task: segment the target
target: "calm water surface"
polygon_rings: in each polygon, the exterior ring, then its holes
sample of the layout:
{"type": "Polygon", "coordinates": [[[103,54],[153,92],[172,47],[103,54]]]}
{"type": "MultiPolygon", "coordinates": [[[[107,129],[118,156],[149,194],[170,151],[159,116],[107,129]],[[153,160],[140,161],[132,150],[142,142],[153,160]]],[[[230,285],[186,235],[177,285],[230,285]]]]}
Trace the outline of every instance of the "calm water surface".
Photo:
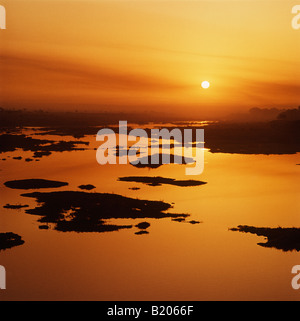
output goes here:
{"type": "MultiPolygon", "coordinates": [[[[1,163],[0,191],[1,195],[0,222],[0,232],[12,231],[22,236],[26,244],[1,252],[1,265],[5,266],[7,273],[7,289],[0,292],[1,300],[300,300],[300,292],[291,287],[292,267],[300,263],[299,252],[286,252],[273,248],[262,247],[256,244],[264,241],[264,237],[227,230],[240,225],[249,225],[259,227],[300,227],[299,176],[299,155],[250,155],[211,153],[205,149],[205,170],[200,176],[185,176],[185,165],[164,165],[156,169],[142,169],[129,165],[99,165],[96,161],[96,150],[90,150],[55,153],[38,161],[28,162],[11,158],[20,155],[24,158],[32,156],[31,152],[16,151],[4,154],[11,157],[1,163]],[[33,209],[36,205],[35,199],[19,196],[27,191],[6,188],[3,183],[11,179],[41,178],[68,182],[69,186],[56,189],[44,189],[39,191],[70,190],[81,190],[77,187],[82,184],[92,184],[97,187],[91,192],[114,193],[134,198],[163,201],[175,205],[169,212],[190,214],[189,220],[201,221],[200,225],[173,221],[169,218],[158,219],[114,220],[109,222],[120,224],[136,224],[145,220],[151,224],[148,235],[136,235],[137,227],[111,232],[93,233],[59,232],[53,229],[40,230],[37,216],[25,214],[25,209],[15,210],[2,208],[6,204],[27,204],[33,209]],[[206,186],[184,187],[166,185],[153,187],[143,184],[117,181],[118,177],[131,176],[158,176],[180,179],[196,179],[207,182],[206,186]],[[131,191],[132,186],[141,188],[131,191]]],[[[99,147],[94,136],[82,139],[91,141],[91,147],[99,147]]],[[[58,139],[57,136],[40,136],[49,139],[58,139]]]]}

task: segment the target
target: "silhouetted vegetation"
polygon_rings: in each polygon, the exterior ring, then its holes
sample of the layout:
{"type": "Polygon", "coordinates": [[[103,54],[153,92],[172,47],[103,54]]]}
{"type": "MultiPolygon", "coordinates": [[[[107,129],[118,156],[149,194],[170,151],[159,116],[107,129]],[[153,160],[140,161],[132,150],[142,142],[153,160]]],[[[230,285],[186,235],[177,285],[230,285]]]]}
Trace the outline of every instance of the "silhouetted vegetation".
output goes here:
{"type": "Polygon", "coordinates": [[[149,123],[147,122],[177,121],[182,120],[178,116],[167,113],[165,114],[162,112],[144,111],[140,113],[134,112],[95,112],[76,112],[50,111],[36,110],[32,111],[23,109],[16,110],[0,108],[0,128],[32,127],[49,127],[49,130],[57,130],[56,134],[69,135],[70,133],[73,137],[72,131],[68,129],[73,127],[73,134],[75,129],[82,129],[82,131],[78,131],[78,135],[85,135],[84,129],[88,130],[93,126],[103,126],[107,127],[108,125],[117,124],[120,119],[125,119],[130,123],[149,123]]]}
{"type": "Polygon", "coordinates": [[[129,218],[133,219],[144,218],[154,218],[159,219],[169,217],[187,217],[189,214],[182,214],[164,213],[173,206],[170,204],[160,201],[153,201],[134,199],[115,194],[79,192],[73,191],[60,191],[54,192],[42,193],[38,192],[22,194],[22,196],[35,198],[37,203],[42,205],[32,209],[26,210],[26,213],[40,216],[39,222],[44,223],[55,223],[55,230],[64,231],[89,232],[98,232],[113,231],[125,228],[131,228],[133,225],[113,225],[107,224],[107,220],[112,219],[118,219],[129,218]]]}
{"type": "Polygon", "coordinates": [[[203,223],[200,221],[193,220],[189,221],[186,221],[185,218],[173,218],[172,221],[182,222],[184,223],[188,223],[193,225],[203,223]]]}
{"type": "Polygon", "coordinates": [[[77,126],[67,125],[63,127],[56,127],[55,125],[52,127],[45,127],[39,128],[38,136],[39,135],[45,135],[66,136],[71,136],[78,139],[84,137],[88,135],[96,135],[97,133],[104,126],[82,126],[82,123],[77,126]]]}
{"type": "Polygon", "coordinates": [[[37,139],[27,136],[23,134],[18,135],[12,134],[2,134],[0,137],[0,153],[7,152],[11,152],[17,149],[21,149],[24,151],[30,151],[34,152],[33,157],[38,158],[51,155],[52,152],[58,152],[78,150],[84,150],[87,148],[79,147],[77,145],[89,145],[89,142],[77,141],[61,141],[45,140],[37,139]]]}
{"type": "Polygon", "coordinates": [[[140,229],[148,229],[146,228],[150,227],[150,223],[146,222],[142,222],[136,225],[136,227],[138,227],[140,229]]]}
{"type": "Polygon", "coordinates": [[[19,204],[15,205],[9,204],[7,204],[3,206],[3,208],[10,209],[19,209],[29,207],[29,205],[23,205],[19,204]]]}
{"type": "MultiPolygon", "coordinates": [[[[300,120],[276,120],[268,122],[251,122],[245,123],[221,122],[213,123],[207,126],[197,127],[205,129],[205,147],[209,149],[213,153],[226,153],[249,154],[294,154],[300,151],[300,120]]],[[[192,146],[196,141],[195,131],[193,131],[193,136],[190,145],[192,146]]],[[[190,127],[187,125],[181,128],[182,132],[185,129],[195,129],[195,127],[190,127]]],[[[170,127],[168,129],[170,130],[174,127],[170,127]]]]}
{"type": "Polygon", "coordinates": [[[64,182],[50,180],[42,179],[25,179],[21,180],[18,180],[8,181],[4,183],[5,186],[14,189],[31,189],[50,188],[57,188],[68,185],[68,183],[64,182]]]}
{"type": "MultiPolygon", "coordinates": [[[[300,135],[300,109],[279,109],[273,108],[267,109],[253,108],[243,117],[229,117],[227,121],[213,122],[197,127],[205,129],[205,146],[214,152],[249,154],[293,154],[300,151],[299,143],[300,135]]],[[[76,141],[62,141],[58,142],[47,140],[36,139],[22,135],[17,135],[24,126],[39,126],[39,135],[47,135],[72,136],[78,138],[88,135],[95,135],[100,128],[117,125],[120,118],[142,124],[146,123],[153,119],[133,115],[101,113],[67,113],[45,112],[15,111],[0,109],[0,119],[1,131],[6,134],[0,135],[0,152],[13,151],[19,148],[33,151],[36,157],[48,156],[51,152],[87,149],[77,144],[88,145],[88,142],[76,141]]],[[[158,164],[151,164],[150,158],[144,159],[148,164],[139,163],[134,166],[141,168],[157,168],[162,165],[162,154],[159,154],[160,160],[158,164]]],[[[170,163],[193,163],[195,160],[185,160],[179,156],[172,155],[170,163]]],[[[176,122],[173,127],[169,127],[170,131],[175,126],[182,129],[195,128],[183,122],[176,122]]],[[[151,127],[144,129],[150,138],[151,127]]],[[[161,122],[161,127],[166,128],[165,124],[161,122]]],[[[191,144],[196,141],[194,136],[191,144]]],[[[168,119],[169,122],[176,119],[168,119]]],[[[121,153],[117,149],[117,154],[121,153]]]]}
{"type": "Polygon", "coordinates": [[[127,177],[119,177],[118,181],[134,182],[138,182],[146,184],[150,186],[160,186],[163,184],[173,185],[178,186],[184,187],[191,186],[198,186],[206,184],[207,183],[202,181],[196,180],[178,180],[170,178],[166,178],[157,176],[156,177],[142,176],[131,176],[127,177]]]}
{"type": "Polygon", "coordinates": [[[170,154],[170,159],[169,163],[163,162],[163,158],[169,154],[160,153],[158,154],[154,154],[153,157],[157,157],[158,159],[157,165],[156,163],[155,165],[151,159],[151,155],[140,157],[138,158],[138,162],[131,162],[130,164],[138,168],[150,168],[154,169],[159,167],[165,164],[191,164],[195,162],[193,158],[170,154]]]}
{"type": "Polygon", "coordinates": [[[188,221],[188,223],[193,224],[200,224],[201,222],[200,221],[192,220],[190,221],[188,221]]]}
{"type": "Polygon", "coordinates": [[[300,151],[300,121],[278,121],[262,123],[225,123],[213,124],[205,128],[205,147],[209,148],[211,152],[215,153],[219,152],[228,153],[251,154],[294,154],[300,151]]]}
{"type": "Polygon", "coordinates": [[[281,120],[287,120],[291,121],[300,120],[300,107],[299,105],[298,109],[291,109],[283,111],[279,114],[277,118],[281,120]]]}
{"type": "Polygon", "coordinates": [[[268,122],[277,119],[281,113],[282,113],[288,110],[287,109],[271,108],[259,108],[255,107],[250,109],[249,110],[248,112],[231,114],[225,119],[230,122],[234,121],[235,122],[268,122]]]}
{"type": "Polygon", "coordinates": [[[49,226],[47,225],[39,225],[39,229],[41,229],[45,230],[49,229],[49,226]]]}
{"type": "Polygon", "coordinates": [[[185,221],[185,218],[172,218],[172,221],[182,222],[185,221]]]}
{"type": "MultiPolygon", "coordinates": [[[[205,130],[205,147],[209,149],[213,153],[226,153],[249,154],[294,154],[300,151],[300,120],[281,119],[272,121],[262,122],[218,122],[212,123],[208,125],[197,127],[205,130]]],[[[133,166],[140,168],[157,168],[163,165],[162,159],[164,154],[160,152],[158,165],[151,162],[151,156],[144,156],[139,158],[139,163],[133,166]]],[[[177,155],[171,155],[170,164],[191,164],[195,160],[191,158],[186,159],[177,155]]],[[[188,145],[195,147],[196,140],[195,127],[187,124],[183,124],[178,128],[183,132],[184,129],[193,129],[193,136],[188,145]]],[[[147,133],[149,138],[151,133],[151,127],[143,128],[147,133]]],[[[175,127],[166,127],[163,123],[161,127],[171,130],[175,127]]],[[[177,143],[173,142],[173,147],[177,143]]],[[[178,126],[177,122],[175,125],[178,126]]]]}
{"type": "Polygon", "coordinates": [[[294,251],[292,250],[300,251],[300,228],[283,228],[281,227],[275,228],[257,227],[244,225],[240,225],[236,228],[231,228],[230,231],[236,231],[248,233],[255,234],[259,236],[263,236],[267,238],[267,241],[264,243],[261,242],[256,244],[264,247],[273,248],[279,249],[285,251],[294,251]]]}
{"type": "Polygon", "coordinates": [[[3,250],[17,246],[24,244],[24,240],[22,240],[21,236],[12,232],[8,232],[4,233],[0,233],[0,251],[3,250]]]}
{"type": "Polygon", "coordinates": [[[84,190],[91,190],[97,188],[93,185],[91,184],[87,184],[85,185],[81,185],[77,187],[81,189],[84,190]]]}

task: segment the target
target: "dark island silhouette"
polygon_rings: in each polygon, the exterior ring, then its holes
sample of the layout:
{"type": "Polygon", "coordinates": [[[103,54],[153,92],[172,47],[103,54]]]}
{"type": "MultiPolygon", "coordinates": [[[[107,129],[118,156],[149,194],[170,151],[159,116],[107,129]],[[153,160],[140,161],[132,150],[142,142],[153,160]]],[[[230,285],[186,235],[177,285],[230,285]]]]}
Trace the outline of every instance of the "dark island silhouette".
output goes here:
{"type": "Polygon", "coordinates": [[[213,153],[259,154],[294,154],[300,151],[300,146],[299,142],[300,138],[300,120],[293,121],[275,120],[270,122],[244,123],[225,123],[213,124],[205,128],[205,145],[213,153]]]}
{"type": "Polygon", "coordinates": [[[185,222],[185,218],[172,218],[172,221],[183,222],[185,222]]]}
{"type": "MultiPolygon", "coordinates": [[[[71,125],[69,126],[60,127],[54,124],[53,127],[43,127],[39,128],[39,130],[38,135],[45,136],[43,135],[65,136],[70,136],[77,139],[83,138],[89,135],[94,135],[101,129],[105,127],[103,126],[88,126],[82,127],[82,124],[75,126],[71,125]]],[[[103,123],[103,120],[101,120],[100,123],[103,123]]]]}
{"type": "Polygon", "coordinates": [[[188,221],[188,223],[192,224],[195,225],[193,224],[198,224],[202,223],[202,222],[194,220],[190,220],[192,221],[188,221]]]}
{"type": "Polygon", "coordinates": [[[186,219],[184,218],[173,218],[172,221],[182,222],[184,223],[188,223],[193,225],[203,223],[202,221],[190,220],[192,221],[186,221],[186,219]]]}
{"type": "Polygon", "coordinates": [[[3,206],[3,208],[10,209],[19,209],[29,207],[29,205],[25,205],[17,204],[15,205],[11,204],[7,204],[3,206]]]}
{"type": "Polygon", "coordinates": [[[48,225],[47,225],[41,224],[43,225],[39,225],[38,228],[42,230],[47,230],[51,227],[48,225]]]}
{"type": "Polygon", "coordinates": [[[158,176],[154,177],[146,176],[130,176],[126,177],[119,177],[118,179],[119,181],[132,182],[137,182],[146,184],[150,186],[161,186],[164,184],[179,186],[183,187],[194,186],[198,186],[206,184],[207,183],[202,181],[196,180],[178,180],[170,178],[166,178],[158,176]]]}
{"type": "Polygon", "coordinates": [[[257,244],[263,247],[274,248],[285,251],[294,251],[292,250],[300,251],[300,228],[284,228],[280,227],[276,228],[258,227],[244,225],[240,225],[236,228],[231,228],[230,231],[237,231],[247,233],[255,234],[259,236],[263,236],[267,238],[267,241],[264,243],[261,242],[257,244]]]}
{"type": "Polygon", "coordinates": [[[25,179],[21,180],[18,180],[8,181],[4,183],[5,186],[14,189],[32,189],[51,188],[57,188],[68,185],[68,183],[64,182],[50,180],[42,179],[25,179]]]}
{"type": "Polygon", "coordinates": [[[95,186],[91,184],[85,184],[87,185],[82,184],[84,185],[80,185],[77,187],[83,190],[91,190],[97,188],[95,186]]]}
{"type": "Polygon", "coordinates": [[[142,222],[136,225],[135,226],[141,230],[138,231],[134,233],[137,235],[143,235],[148,234],[150,233],[146,230],[149,226],[150,228],[150,223],[146,222],[142,222]]]}
{"type": "Polygon", "coordinates": [[[0,233],[0,251],[24,244],[24,240],[22,240],[22,237],[12,232],[8,232],[4,233],[0,233]]]}
{"type": "Polygon", "coordinates": [[[53,223],[56,230],[61,231],[90,232],[98,232],[115,231],[126,228],[131,228],[133,225],[114,225],[106,223],[110,219],[130,219],[153,218],[158,219],[167,218],[186,217],[190,215],[182,214],[166,213],[173,205],[160,201],[153,201],[136,199],[130,198],[115,194],[101,193],[93,193],[78,191],[56,191],[54,192],[39,192],[20,194],[24,197],[36,198],[37,203],[41,206],[31,209],[27,209],[25,213],[41,216],[38,220],[41,223],[53,223]]]}
{"type": "Polygon", "coordinates": [[[138,158],[138,162],[131,162],[129,163],[137,168],[146,168],[155,169],[165,164],[183,164],[184,165],[188,164],[192,164],[196,161],[194,159],[190,157],[186,157],[172,154],[170,154],[170,161],[167,163],[163,163],[163,158],[169,154],[164,153],[161,153],[152,155],[158,158],[158,160],[157,164],[152,163],[151,156],[151,155],[140,157],[138,158]]]}
{"type": "MultiPolygon", "coordinates": [[[[149,115],[145,118],[144,114],[97,113],[55,112],[17,110],[7,110],[0,107],[0,153],[21,149],[34,152],[34,157],[38,158],[49,155],[53,152],[77,150],[83,150],[87,149],[88,142],[80,141],[58,141],[37,139],[22,134],[22,127],[39,127],[36,134],[41,135],[73,136],[78,139],[87,135],[96,135],[99,128],[116,127],[116,133],[118,132],[117,125],[121,118],[137,124],[144,124],[155,121],[162,123],[156,128],[165,128],[170,130],[176,127],[182,130],[187,129],[195,129],[195,124],[191,126],[182,119],[171,118],[167,119],[168,124],[172,122],[172,126],[167,126],[163,123],[166,119],[157,115],[149,115]]],[[[300,137],[300,107],[296,109],[267,109],[252,108],[249,113],[239,117],[229,117],[221,119],[214,118],[209,124],[200,125],[196,127],[205,129],[205,147],[214,153],[263,154],[294,154],[300,151],[299,141],[300,137]]],[[[156,165],[137,164],[136,167],[142,168],[146,167],[156,168],[162,165],[161,161],[156,165]]],[[[143,128],[150,138],[151,126],[143,128]]],[[[191,144],[196,141],[193,137],[191,144]]],[[[200,119],[186,119],[190,121],[200,119]]],[[[128,131],[132,128],[128,127],[128,131]]]]}
{"type": "MultiPolygon", "coordinates": [[[[294,154],[300,151],[300,146],[299,142],[300,138],[300,120],[282,119],[271,120],[273,121],[261,122],[247,122],[249,123],[240,122],[220,121],[204,126],[198,126],[197,128],[205,130],[205,148],[207,148],[213,153],[251,154],[264,154],[268,155],[273,154],[294,154]]],[[[181,130],[188,129],[195,129],[195,126],[181,125],[183,127],[177,127],[181,130]]],[[[190,146],[195,146],[196,138],[194,134],[190,142],[190,146]]],[[[150,136],[151,128],[144,128],[150,136]]],[[[173,127],[165,127],[162,124],[162,128],[166,128],[171,131],[173,127]]]]}
{"type": "MultiPolygon", "coordinates": [[[[144,111],[140,113],[134,112],[109,112],[105,111],[91,112],[69,111],[71,112],[60,111],[15,109],[8,109],[0,107],[0,128],[11,128],[15,129],[19,127],[42,127],[47,128],[47,131],[54,131],[58,134],[63,135],[72,135],[77,130],[76,134],[80,137],[82,137],[93,127],[105,126],[106,127],[112,124],[118,124],[120,119],[126,120],[130,123],[139,123],[144,124],[150,121],[155,122],[161,122],[180,121],[182,118],[174,114],[151,111],[144,111]]],[[[91,134],[95,133],[93,128],[91,134]]],[[[191,120],[189,115],[187,120],[191,120]]]]}
{"type": "MultiPolygon", "coordinates": [[[[267,109],[261,109],[257,108],[251,109],[249,114],[256,114],[252,119],[247,114],[245,118],[249,120],[237,118],[235,119],[229,118],[225,120],[220,120],[203,125],[196,126],[196,128],[201,128],[205,130],[205,147],[209,149],[212,153],[225,153],[248,154],[294,154],[300,151],[300,106],[298,109],[278,110],[274,112],[267,109]]],[[[166,126],[162,123],[161,128],[172,130],[175,126],[182,130],[187,129],[196,129],[188,124],[175,122],[171,127],[166,126]]],[[[190,142],[191,146],[196,142],[195,131],[193,136],[190,142]]],[[[147,133],[150,138],[151,128],[143,128],[147,133]]]]}
{"type": "Polygon", "coordinates": [[[140,222],[142,223],[138,223],[138,224],[134,226],[138,227],[138,228],[143,230],[144,229],[148,229],[146,228],[150,227],[150,223],[146,222],[140,222]]]}
{"type": "Polygon", "coordinates": [[[18,149],[22,149],[24,151],[33,151],[33,158],[40,158],[44,156],[49,156],[53,152],[58,152],[80,150],[84,150],[88,148],[82,146],[82,145],[86,146],[89,145],[89,142],[81,141],[58,141],[37,139],[23,134],[2,134],[0,137],[0,154],[7,152],[12,152],[18,149]],[[77,146],[80,145],[81,147],[77,146]]]}

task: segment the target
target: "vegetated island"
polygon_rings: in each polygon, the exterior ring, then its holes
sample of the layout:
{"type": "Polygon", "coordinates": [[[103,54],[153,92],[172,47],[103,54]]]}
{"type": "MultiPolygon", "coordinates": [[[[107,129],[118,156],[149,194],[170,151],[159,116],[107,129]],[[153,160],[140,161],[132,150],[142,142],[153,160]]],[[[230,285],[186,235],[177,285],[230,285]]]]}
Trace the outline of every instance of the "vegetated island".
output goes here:
{"type": "Polygon", "coordinates": [[[190,220],[192,221],[186,221],[185,218],[173,218],[172,221],[182,222],[184,223],[188,223],[193,225],[203,223],[202,221],[190,220]]]}
{"type": "Polygon", "coordinates": [[[292,250],[300,251],[300,228],[283,228],[281,227],[275,228],[257,227],[244,225],[240,225],[236,228],[231,228],[230,231],[236,231],[248,233],[255,234],[259,236],[263,236],[267,238],[267,241],[264,243],[261,242],[256,244],[264,247],[273,248],[279,249],[285,251],[294,251],[292,250]]]}
{"type": "Polygon", "coordinates": [[[77,187],[83,190],[91,190],[97,188],[95,186],[91,184],[88,184],[84,185],[84,184],[77,187]]]}
{"type": "Polygon", "coordinates": [[[150,186],[162,186],[163,184],[179,186],[183,187],[194,186],[198,186],[203,185],[208,183],[202,181],[196,180],[178,180],[171,178],[166,178],[158,176],[153,177],[145,176],[129,176],[127,177],[119,177],[118,180],[121,181],[132,182],[136,182],[146,184],[150,186]]]}
{"type": "Polygon", "coordinates": [[[30,137],[23,134],[18,135],[14,134],[2,134],[0,137],[0,153],[11,152],[15,151],[17,149],[21,149],[24,151],[33,151],[33,158],[40,158],[44,156],[49,156],[53,152],[59,152],[79,150],[85,150],[88,148],[83,146],[89,145],[89,142],[81,141],[56,141],[44,139],[39,139],[30,137]],[[81,144],[81,147],[77,146],[81,144]]]}
{"type": "Polygon", "coordinates": [[[150,228],[150,223],[146,222],[142,222],[136,225],[135,226],[141,230],[138,231],[134,233],[137,235],[143,235],[148,234],[150,233],[146,230],[149,226],[150,228]]]}
{"type": "Polygon", "coordinates": [[[25,205],[17,204],[16,205],[12,204],[7,204],[3,206],[3,208],[10,209],[19,209],[29,207],[29,205],[25,205]]]}
{"type": "Polygon", "coordinates": [[[136,227],[138,227],[140,229],[147,229],[150,225],[150,223],[146,222],[142,222],[136,225],[136,227]]]}
{"type": "Polygon", "coordinates": [[[0,251],[3,250],[24,244],[25,243],[19,235],[12,232],[8,232],[4,233],[0,233],[0,251]]]}
{"type": "Polygon", "coordinates": [[[170,159],[168,162],[164,162],[163,159],[169,156],[169,154],[164,153],[160,153],[158,154],[151,155],[140,157],[135,161],[130,162],[130,164],[138,168],[146,168],[155,169],[163,165],[170,164],[178,164],[183,165],[192,164],[196,161],[194,159],[190,157],[186,157],[172,154],[170,154],[170,159]],[[152,162],[152,157],[156,158],[158,160],[156,165],[152,162]]]}
{"type": "Polygon", "coordinates": [[[57,181],[44,179],[25,179],[21,180],[18,180],[8,181],[4,183],[5,186],[14,189],[31,189],[50,188],[57,188],[68,185],[68,183],[64,182],[57,181]]]}
{"type": "Polygon", "coordinates": [[[171,217],[172,218],[190,216],[187,214],[182,214],[164,213],[173,206],[162,201],[157,201],[143,200],[130,198],[115,194],[101,193],[92,193],[80,191],[56,191],[54,192],[38,192],[21,194],[21,196],[35,198],[37,202],[40,206],[32,209],[27,209],[26,213],[40,216],[38,221],[42,223],[53,223],[56,230],[60,231],[91,232],[98,232],[115,231],[126,228],[132,228],[132,225],[115,225],[106,223],[110,219],[130,219],[153,218],[159,219],[171,217]]]}

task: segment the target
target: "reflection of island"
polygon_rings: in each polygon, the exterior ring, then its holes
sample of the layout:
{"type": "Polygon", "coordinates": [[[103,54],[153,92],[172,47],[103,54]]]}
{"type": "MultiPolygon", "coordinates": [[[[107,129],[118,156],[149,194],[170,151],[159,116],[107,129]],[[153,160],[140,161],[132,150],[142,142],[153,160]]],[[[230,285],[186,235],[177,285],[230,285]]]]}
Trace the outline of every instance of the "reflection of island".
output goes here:
{"type": "Polygon", "coordinates": [[[38,192],[22,194],[22,196],[35,198],[38,203],[42,205],[35,208],[26,210],[26,213],[42,216],[38,222],[47,223],[55,223],[55,230],[64,231],[89,232],[97,232],[114,231],[125,228],[131,228],[133,225],[115,225],[107,224],[106,220],[113,219],[121,219],[154,218],[158,219],[170,217],[172,218],[181,217],[187,217],[187,214],[182,214],[164,213],[173,206],[170,204],[160,201],[152,201],[128,198],[117,194],[95,193],[68,191],[54,192],[42,193],[38,192]]]}
{"type": "Polygon", "coordinates": [[[202,223],[204,222],[194,220],[188,221],[185,220],[185,218],[173,218],[172,221],[175,221],[179,222],[188,223],[193,225],[202,223]]]}
{"type": "Polygon", "coordinates": [[[149,232],[145,230],[141,230],[137,232],[135,232],[136,235],[140,235],[149,234],[149,232]]]}
{"type": "Polygon", "coordinates": [[[7,233],[0,233],[0,251],[3,250],[16,246],[24,244],[24,239],[23,241],[20,235],[10,232],[5,232],[7,233]]]}
{"type": "Polygon", "coordinates": [[[196,180],[178,180],[170,178],[166,178],[157,176],[156,177],[142,176],[130,176],[128,177],[119,177],[118,181],[134,182],[138,182],[146,184],[150,186],[160,186],[163,184],[173,185],[178,186],[184,187],[191,186],[197,186],[202,185],[207,183],[202,181],[196,180]]]}
{"type": "Polygon", "coordinates": [[[248,233],[255,234],[259,236],[264,236],[267,238],[267,242],[263,243],[258,243],[260,246],[279,249],[285,251],[291,251],[293,250],[300,251],[300,228],[280,228],[282,227],[274,228],[256,227],[244,225],[240,225],[236,228],[231,228],[230,231],[238,231],[248,233]]]}
{"type": "Polygon", "coordinates": [[[64,182],[50,180],[42,179],[22,179],[24,180],[20,180],[8,181],[4,183],[5,186],[14,189],[31,189],[50,188],[56,188],[68,185],[68,183],[64,182]]]}

